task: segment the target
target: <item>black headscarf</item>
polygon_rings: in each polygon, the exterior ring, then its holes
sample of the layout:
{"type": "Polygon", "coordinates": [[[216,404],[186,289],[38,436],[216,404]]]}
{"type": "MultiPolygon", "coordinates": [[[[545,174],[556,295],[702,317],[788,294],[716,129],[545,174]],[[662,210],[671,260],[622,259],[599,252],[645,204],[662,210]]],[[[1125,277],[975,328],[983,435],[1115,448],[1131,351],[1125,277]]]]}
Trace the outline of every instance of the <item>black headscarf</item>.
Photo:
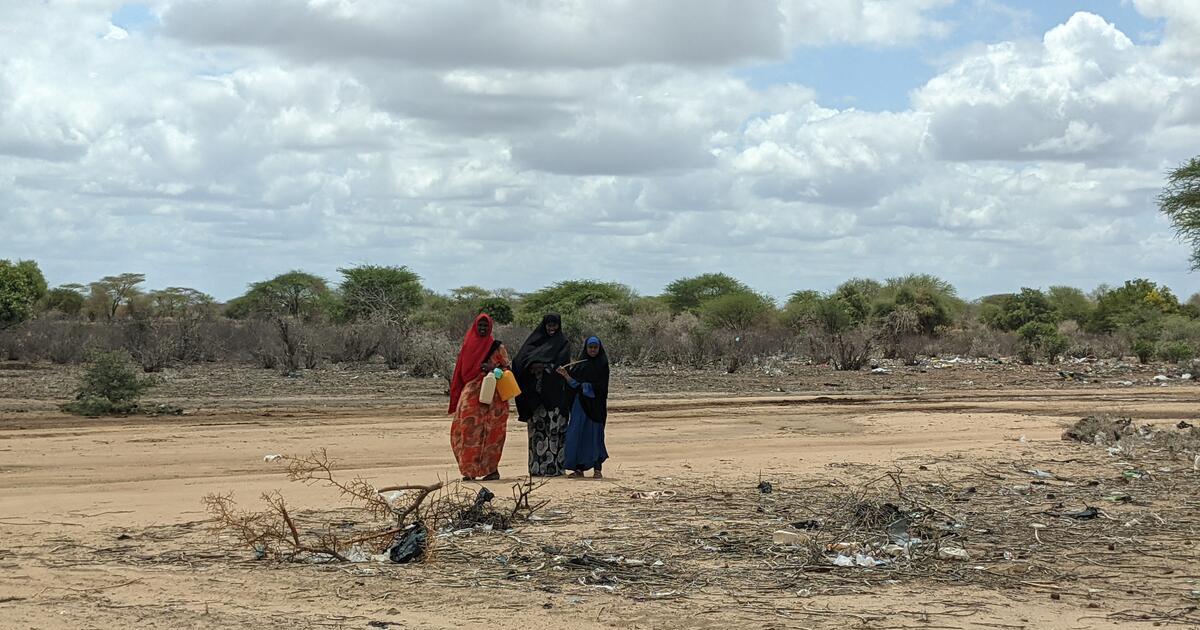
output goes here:
{"type": "Polygon", "coordinates": [[[547,408],[565,408],[568,401],[566,383],[554,370],[570,361],[569,341],[561,328],[561,319],[559,315],[552,313],[544,316],[542,322],[525,341],[513,361],[513,369],[522,392],[516,399],[519,421],[529,421],[539,405],[547,408]],[[531,373],[530,366],[536,362],[546,365],[540,374],[531,373]],[[559,324],[559,328],[553,336],[546,330],[549,323],[559,324]],[[537,384],[540,376],[541,387],[537,384]]]}
{"type": "Polygon", "coordinates": [[[572,377],[580,383],[590,383],[595,397],[591,398],[583,395],[582,387],[574,392],[589,419],[602,424],[606,422],[607,414],[607,402],[609,387],[609,361],[604,346],[597,337],[590,337],[585,341],[583,349],[579,357],[580,362],[569,369],[572,377]],[[589,357],[587,350],[587,346],[592,343],[599,345],[599,351],[596,357],[589,357]]]}

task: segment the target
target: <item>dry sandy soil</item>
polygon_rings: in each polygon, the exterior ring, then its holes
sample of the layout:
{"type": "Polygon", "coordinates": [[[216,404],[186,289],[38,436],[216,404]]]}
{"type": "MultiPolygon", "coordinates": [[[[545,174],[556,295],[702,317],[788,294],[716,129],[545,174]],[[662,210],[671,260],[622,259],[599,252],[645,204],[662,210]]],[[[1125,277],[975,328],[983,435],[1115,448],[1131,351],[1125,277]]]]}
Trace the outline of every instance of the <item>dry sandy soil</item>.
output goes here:
{"type": "MultiPolygon", "coordinates": [[[[439,382],[411,379],[371,366],[313,371],[296,380],[240,366],[204,366],[166,373],[152,398],[185,406],[183,417],[80,419],[55,410],[71,393],[73,370],[51,366],[0,365],[0,628],[386,628],[728,628],[1092,628],[1195,624],[1200,603],[1200,475],[1187,457],[1148,453],[1112,456],[1101,447],[1062,442],[1062,430],[1084,415],[1110,412],[1162,427],[1200,419],[1200,387],[1193,381],[1154,382],[1155,368],[1075,366],[1088,375],[1065,380],[1055,368],[976,363],[943,364],[841,375],[819,366],[793,366],[734,375],[651,369],[618,370],[608,433],[610,460],[604,481],[555,479],[535,492],[550,501],[536,521],[518,524],[510,534],[480,531],[440,539],[429,561],[416,565],[303,563],[260,559],[229,536],[214,533],[201,497],[228,492],[250,507],[264,491],[281,490],[296,510],[320,510],[339,503],[331,489],[287,482],[279,462],[264,462],[264,455],[327,449],[347,476],[359,475],[380,486],[457,478],[439,382]],[[885,473],[898,470],[929,511],[975,514],[960,541],[973,558],[892,569],[815,565],[802,553],[771,544],[772,531],[823,509],[835,496],[885,497],[898,492],[885,473]],[[1103,518],[1084,522],[1060,516],[1088,504],[1104,507],[1103,518]],[[1120,505],[1100,500],[1118,490],[1135,498],[1120,505]],[[767,496],[756,488],[760,480],[771,480],[777,490],[767,496]],[[1006,510],[982,528],[990,505],[1006,510]],[[1054,471],[1047,483],[1030,476],[1033,469],[1054,471]],[[963,496],[958,508],[929,498],[963,496]],[[1148,474],[1130,482],[1128,468],[1148,474]]],[[[506,479],[490,485],[503,499],[525,470],[525,426],[513,421],[501,470],[506,479]]]]}

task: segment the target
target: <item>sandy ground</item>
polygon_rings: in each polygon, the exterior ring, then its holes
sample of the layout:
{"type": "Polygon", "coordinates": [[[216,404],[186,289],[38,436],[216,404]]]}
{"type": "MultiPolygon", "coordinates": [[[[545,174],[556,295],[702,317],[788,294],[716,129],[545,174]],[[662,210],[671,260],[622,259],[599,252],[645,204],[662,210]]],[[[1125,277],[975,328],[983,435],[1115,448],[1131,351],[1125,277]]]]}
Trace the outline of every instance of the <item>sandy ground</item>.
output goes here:
{"type": "MultiPolygon", "coordinates": [[[[189,545],[207,539],[203,495],[228,492],[251,504],[263,492],[282,489],[294,506],[320,507],[336,500],[328,489],[287,483],[278,463],[264,462],[264,455],[327,449],[344,471],[381,485],[430,482],[457,478],[438,393],[422,385],[421,395],[409,399],[380,392],[349,396],[346,389],[331,389],[329,396],[239,393],[237,405],[209,391],[176,400],[193,410],[181,417],[86,420],[59,415],[45,397],[15,387],[0,391],[0,579],[0,628],[201,628],[246,627],[538,628],[779,627],[1071,628],[1150,626],[1105,618],[1117,605],[1046,596],[1045,590],[999,591],[943,583],[882,585],[862,594],[811,598],[797,605],[808,614],[759,617],[742,613],[709,596],[643,602],[610,592],[547,592],[529,585],[436,587],[437,562],[380,574],[253,560],[246,549],[226,547],[227,561],[207,555],[189,562],[189,545]],[[407,580],[405,570],[422,572],[419,588],[407,580]]],[[[555,479],[538,492],[558,508],[590,505],[604,520],[603,503],[615,489],[656,488],[667,478],[751,487],[762,478],[836,474],[836,467],[966,459],[985,463],[1033,456],[1040,447],[1062,449],[1061,430],[1084,414],[1112,411],[1163,425],[1200,416],[1200,389],[1193,382],[1172,387],[1060,387],[1046,374],[1048,386],[931,388],[908,384],[888,390],[828,392],[815,384],[810,392],[767,395],[774,383],[738,386],[755,396],[701,389],[658,396],[658,377],[645,377],[612,403],[608,437],[611,459],[603,481],[555,479]]],[[[523,424],[510,422],[501,481],[490,485],[503,496],[523,472],[527,448],[523,424]]],[[[1176,576],[1179,592],[1200,588],[1196,570],[1176,576]]],[[[986,373],[951,377],[954,383],[987,380],[986,373]]],[[[1184,559],[1198,560],[1195,546],[1179,541],[1184,559]]],[[[779,599],[794,602],[794,593],[780,593],[779,599]]]]}

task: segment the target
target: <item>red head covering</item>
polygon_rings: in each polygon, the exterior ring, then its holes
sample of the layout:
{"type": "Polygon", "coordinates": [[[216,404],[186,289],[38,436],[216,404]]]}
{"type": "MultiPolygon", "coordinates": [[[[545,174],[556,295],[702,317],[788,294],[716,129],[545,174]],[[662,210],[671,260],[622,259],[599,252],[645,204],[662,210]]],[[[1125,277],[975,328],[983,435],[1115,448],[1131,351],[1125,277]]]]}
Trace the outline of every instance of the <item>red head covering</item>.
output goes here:
{"type": "Polygon", "coordinates": [[[487,358],[494,342],[493,332],[494,324],[490,316],[486,314],[479,314],[466,332],[451,380],[449,413],[454,413],[458,405],[460,396],[465,385],[480,375],[480,366],[487,358]],[[478,332],[478,325],[480,321],[487,321],[489,326],[487,336],[480,336],[478,332]]]}

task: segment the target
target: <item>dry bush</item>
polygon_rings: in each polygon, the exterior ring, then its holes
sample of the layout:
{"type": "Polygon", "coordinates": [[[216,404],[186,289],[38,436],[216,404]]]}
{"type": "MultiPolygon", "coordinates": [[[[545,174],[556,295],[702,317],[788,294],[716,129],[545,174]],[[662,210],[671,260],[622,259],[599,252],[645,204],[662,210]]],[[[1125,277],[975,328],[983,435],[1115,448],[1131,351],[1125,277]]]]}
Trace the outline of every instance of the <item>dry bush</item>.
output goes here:
{"type": "Polygon", "coordinates": [[[1059,324],[1058,329],[1060,334],[1067,338],[1068,346],[1064,356],[1079,358],[1122,358],[1129,349],[1129,342],[1117,336],[1109,334],[1094,334],[1085,332],[1075,321],[1068,321],[1059,324]]]}
{"type": "Polygon", "coordinates": [[[672,321],[670,314],[662,311],[645,312],[629,316],[627,332],[614,339],[604,339],[605,343],[612,346],[614,354],[622,364],[641,365],[670,362],[668,349],[673,343],[666,337],[672,321]]]}
{"type": "Polygon", "coordinates": [[[380,328],[378,350],[383,357],[389,370],[400,369],[409,362],[409,357],[411,345],[411,331],[407,326],[396,324],[386,324],[380,328]]]}
{"type": "Polygon", "coordinates": [[[0,361],[17,361],[25,358],[24,353],[24,347],[21,336],[18,332],[19,328],[12,328],[8,329],[0,330],[0,361]]]}
{"type": "Polygon", "coordinates": [[[84,363],[91,352],[114,349],[120,347],[119,330],[105,324],[98,324],[69,320],[59,320],[48,318],[40,318],[24,325],[25,333],[22,338],[23,353],[30,359],[46,360],[65,365],[78,365],[84,363]]]}
{"type": "Polygon", "coordinates": [[[698,369],[712,365],[719,354],[713,332],[703,325],[697,317],[689,313],[683,313],[672,318],[661,332],[661,361],[672,364],[687,366],[698,369]]]}
{"type": "Polygon", "coordinates": [[[280,316],[267,321],[252,322],[247,325],[248,351],[255,363],[266,369],[278,369],[283,375],[292,374],[304,369],[315,369],[319,367],[325,354],[325,344],[316,325],[305,322],[298,318],[287,316],[280,316]]]}
{"type": "Polygon", "coordinates": [[[393,559],[401,562],[422,557],[432,540],[431,532],[480,526],[507,530],[514,522],[526,520],[546,503],[532,503],[531,496],[540,485],[530,482],[513,485],[513,504],[505,508],[495,507],[491,490],[468,491],[456,484],[411,485],[376,487],[360,477],[344,482],[335,474],[335,463],[323,448],[304,457],[286,456],[287,474],[290,481],[333,488],[339,491],[345,505],[335,506],[337,518],[332,518],[329,509],[315,515],[293,511],[278,491],[261,495],[266,509],[259,511],[239,510],[230,494],[209,494],[202,501],[214,521],[215,529],[232,535],[259,555],[288,560],[296,559],[350,561],[366,552],[379,553],[402,544],[412,532],[421,536],[413,558],[393,559]]]}
{"type": "Polygon", "coordinates": [[[411,335],[408,362],[409,374],[418,378],[439,377],[444,379],[448,385],[453,371],[459,349],[458,345],[442,335],[424,331],[417,331],[411,335]]]}
{"type": "Polygon", "coordinates": [[[369,323],[350,323],[346,324],[328,326],[316,333],[323,339],[323,345],[327,350],[329,360],[333,363],[359,363],[369,361],[378,353],[385,328],[383,324],[369,323]]]}
{"type": "Polygon", "coordinates": [[[967,356],[977,358],[998,358],[1015,356],[1020,348],[1020,340],[1015,333],[994,330],[978,323],[971,323],[968,327],[949,330],[931,341],[926,347],[928,355],[967,356]]]}
{"type": "Polygon", "coordinates": [[[169,330],[170,324],[166,322],[146,319],[139,319],[122,325],[123,347],[146,373],[160,372],[175,355],[178,341],[175,334],[169,330]]]}

